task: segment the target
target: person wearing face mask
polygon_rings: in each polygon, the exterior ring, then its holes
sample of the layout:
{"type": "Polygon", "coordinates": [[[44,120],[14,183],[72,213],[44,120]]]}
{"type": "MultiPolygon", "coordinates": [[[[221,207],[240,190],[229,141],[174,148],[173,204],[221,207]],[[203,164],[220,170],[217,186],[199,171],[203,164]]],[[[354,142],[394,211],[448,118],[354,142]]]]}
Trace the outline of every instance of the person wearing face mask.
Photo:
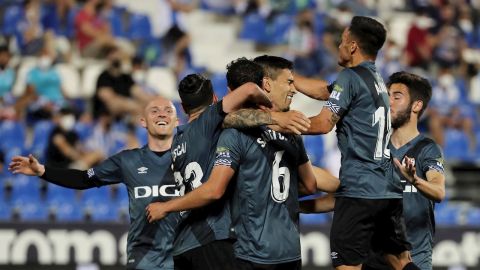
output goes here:
{"type": "Polygon", "coordinates": [[[433,19],[429,18],[424,10],[419,10],[417,13],[416,18],[414,22],[408,31],[407,38],[407,42],[405,47],[405,51],[408,65],[414,67],[420,67],[426,69],[430,63],[432,54],[431,35],[428,29],[435,25],[433,19]]]}
{"type": "Polygon", "coordinates": [[[108,66],[100,75],[97,81],[96,92],[93,98],[93,115],[94,119],[97,119],[103,115],[118,116],[124,116],[130,114],[134,114],[135,115],[140,112],[143,106],[151,99],[152,95],[148,95],[148,98],[145,98],[144,93],[135,83],[135,82],[131,75],[132,74],[122,72],[122,52],[117,48],[112,48],[108,53],[107,58],[109,62],[108,66]]]}
{"type": "Polygon", "coordinates": [[[48,166],[52,166],[60,168],[77,168],[84,169],[89,167],[103,159],[103,155],[97,151],[92,151],[86,152],[81,149],[78,133],[74,129],[76,122],[76,118],[74,112],[69,108],[62,108],[54,117],[54,121],[56,124],[50,135],[46,152],[46,163],[48,166]]]}

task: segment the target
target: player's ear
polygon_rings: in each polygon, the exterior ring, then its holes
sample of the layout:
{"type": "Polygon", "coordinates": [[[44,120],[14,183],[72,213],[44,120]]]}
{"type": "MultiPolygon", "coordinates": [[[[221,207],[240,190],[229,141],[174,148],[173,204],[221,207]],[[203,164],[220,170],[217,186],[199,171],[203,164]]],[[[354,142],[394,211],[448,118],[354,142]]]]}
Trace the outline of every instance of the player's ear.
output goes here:
{"type": "Polygon", "coordinates": [[[141,117],[140,118],[140,123],[143,128],[147,128],[147,125],[146,120],[143,116],[141,117]]]}
{"type": "Polygon", "coordinates": [[[263,77],[262,82],[262,87],[268,94],[271,90],[271,82],[269,78],[267,77],[263,77]]]}
{"type": "Polygon", "coordinates": [[[412,107],[413,112],[417,114],[422,110],[423,106],[423,101],[419,100],[415,101],[414,102],[414,103],[412,107]]]}
{"type": "Polygon", "coordinates": [[[354,40],[352,40],[350,44],[350,53],[352,54],[358,49],[358,45],[356,41],[354,40]]]}

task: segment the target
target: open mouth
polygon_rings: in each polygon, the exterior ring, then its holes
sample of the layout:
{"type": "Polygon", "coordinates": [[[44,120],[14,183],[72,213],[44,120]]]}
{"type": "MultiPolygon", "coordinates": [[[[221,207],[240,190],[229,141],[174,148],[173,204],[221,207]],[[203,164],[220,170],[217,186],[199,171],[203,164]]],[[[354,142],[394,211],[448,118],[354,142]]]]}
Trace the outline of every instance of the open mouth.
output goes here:
{"type": "Polygon", "coordinates": [[[163,127],[168,125],[168,122],[164,121],[158,121],[154,123],[158,126],[159,126],[163,127]]]}

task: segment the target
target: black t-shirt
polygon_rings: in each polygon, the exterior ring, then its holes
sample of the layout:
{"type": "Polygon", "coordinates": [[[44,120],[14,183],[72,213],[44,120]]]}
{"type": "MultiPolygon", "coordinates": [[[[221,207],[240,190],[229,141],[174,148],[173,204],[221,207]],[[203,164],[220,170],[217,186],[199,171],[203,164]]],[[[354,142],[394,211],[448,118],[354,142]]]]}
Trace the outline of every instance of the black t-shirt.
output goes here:
{"type": "Polygon", "coordinates": [[[58,134],[62,135],[70,145],[74,146],[79,140],[78,134],[74,131],[65,131],[61,129],[61,128],[57,126],[52,131],[49,138],[46,155],[46,165],[59,168],[68,168],[68,165],[73,161],[69,157],[65,156],[60,150],[53,142],[53,138],[58,134]]]}
{"type": "Polygon", "coordinates": [[[111,87],[116,94],[126,97],[130,97],[131,95],[130,90],[134,83],[132,77],[128,74],[121,74],[116,77],[112,75],[106,70],[100,74],[97,83],[96,88],[96,92],[93,98],[93,114],[94,118],[98,118],[101,114],[108,113],[108,110],[104,103],[98,98],[98,92],[99,88],[104,87],[111,87]]]}

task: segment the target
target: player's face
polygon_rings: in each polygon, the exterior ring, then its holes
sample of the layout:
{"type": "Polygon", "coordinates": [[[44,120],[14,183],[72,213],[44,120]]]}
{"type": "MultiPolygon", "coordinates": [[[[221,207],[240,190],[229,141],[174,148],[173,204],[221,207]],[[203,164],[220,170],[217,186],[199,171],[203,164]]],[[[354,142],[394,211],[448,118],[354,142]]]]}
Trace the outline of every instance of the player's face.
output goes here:
{"type": "Polygon", "coordinates": [[[145,109],[144,113],[144,117],[142,120],[142,124],[147,130],[150,135],[155,137],[160,136],[168,136],[173,135],[173,129],[177,126],[178,122],[177,117],[176,110],[172,102],[166,99],[162,98],[157,98],[149,103],[145,109]]]}
{"type": "Polygon", "coordinates": [[[296,93],[296,90],[294,86],[294,81],[292,71],[288,69],[283,69],[277,76],[276,80],[271,80],[271,85],[270,98],[275,107],[279,111],[288,111],[293,97],[296,93]]]}
{"type": "Polygon", "coordinates": [[[341,38],[341,42],[339,46],[338,61],[339,66],[347,67],[352,58],[350,49],[351,47],[351,39],[350,34],[348,28],[346,28],[343,32],[341,38]]]}
{"type": "Polygon", "coordinates": [[[396,83],[391,85],[389,89],[390,103],[390,109],[392,121],[392,128],[396,129],[406,124],[410,119],[411,115],[412,105],[410,101],[410,97],[408,89],[404,84],[396,83]]]}

